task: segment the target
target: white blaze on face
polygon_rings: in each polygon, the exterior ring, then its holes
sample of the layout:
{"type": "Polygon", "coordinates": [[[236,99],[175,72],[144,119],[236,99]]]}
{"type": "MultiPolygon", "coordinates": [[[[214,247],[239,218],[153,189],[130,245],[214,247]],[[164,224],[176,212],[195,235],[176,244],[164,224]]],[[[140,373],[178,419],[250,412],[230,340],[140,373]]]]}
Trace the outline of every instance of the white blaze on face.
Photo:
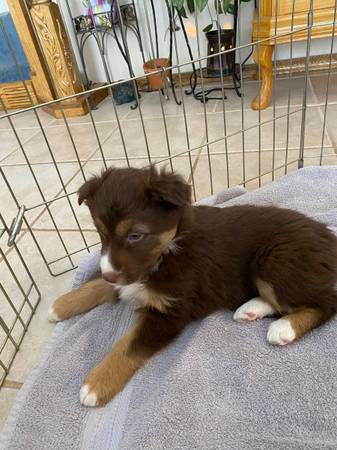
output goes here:
{"type": "Polygon", "coordinates": [[[116,271],[111,263],[109,256],[109,251],[107,251],[107,252],[101,255],[100,264],[100,266],[102,274],[106,273],[110,273],[116,271]]]}

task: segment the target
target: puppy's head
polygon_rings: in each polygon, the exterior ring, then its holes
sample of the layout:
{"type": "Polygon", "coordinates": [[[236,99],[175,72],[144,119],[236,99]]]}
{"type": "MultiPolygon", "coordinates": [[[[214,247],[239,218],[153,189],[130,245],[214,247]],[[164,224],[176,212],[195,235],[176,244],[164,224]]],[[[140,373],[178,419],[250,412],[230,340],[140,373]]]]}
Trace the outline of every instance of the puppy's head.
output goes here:
{"type": "Polygon", "coordinates": [[[86,203],[90,211],[102,243],[101,269],[103,278],[113,284],[124,285],[143,280],[157,264],[163,253],[169,249],[177,235],[179,223],[191,201],[190,186],[178,175],[163,171],[159,173],[154,167],[141,169],[127,168],[122,169],[110,168],[97,177],[91,178],[80,188],[78,194],[79,204],[86,203]]]}

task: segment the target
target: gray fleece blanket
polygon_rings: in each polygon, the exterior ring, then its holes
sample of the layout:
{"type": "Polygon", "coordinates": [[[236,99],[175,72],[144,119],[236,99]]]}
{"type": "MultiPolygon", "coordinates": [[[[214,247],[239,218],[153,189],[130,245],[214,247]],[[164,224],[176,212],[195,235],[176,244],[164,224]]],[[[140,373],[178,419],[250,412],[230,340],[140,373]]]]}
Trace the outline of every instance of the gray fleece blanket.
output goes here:
{"type": "MultiPolygon", "coordinates": [[[[337,320],[333,321],[307,335],[298,343],[280,348],[269,345],[265,339],[270,319],[244,324],[234,322],[230,311],[219,312],[189,326],[175,342],[156,356],[131,380],[122,393],[104,408],[90,410],[79,404],[79,389],[86,374],[110,349],[112,345],[125,331],[133,320],[132,310],[127,305],[102,305],[87,314],[58,325],[40,363],[22,389],[2,436],[1,449],[49,450],[92,449],[98,450],[113,449],[125,450],[164,449],[284,450],[337,449],[337,320]]],[[[225,207],[235,204],[270,204],[295,209],[326,223],[337,233],[337,166],[302,169],[256,191],[247,194],[239,189],[210,198],[206,202],[225,207]]],[[[97,272],[99,254],[95,253],[85,260],[76,273],[75,287],[97,272]]]]}

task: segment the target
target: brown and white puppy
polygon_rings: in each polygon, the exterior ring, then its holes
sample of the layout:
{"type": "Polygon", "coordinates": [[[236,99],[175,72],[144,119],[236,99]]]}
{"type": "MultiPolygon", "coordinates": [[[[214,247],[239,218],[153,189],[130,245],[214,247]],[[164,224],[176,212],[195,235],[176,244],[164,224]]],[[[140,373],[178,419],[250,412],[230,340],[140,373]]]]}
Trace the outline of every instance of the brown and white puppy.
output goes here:
{"type": "Polygon", "coordinates": [[[110,169],[86,182],[79,190],[79,203],[86,201],[102,241],[101,278],[92,281],[58,299],[50,311],[51,320],[63,320],[106,302],[115,302],[119,299],[133,303],[138,311],[138,322],[113,348],[100,364],[89,373],[81,388],[80,399],[83,405],[92,406],[105,404],[122,389],[133,374],[153,355],[169,344],[191,322],[224,308],[235,310],[234,321],[250,321],[277,314],[282,317],[270,324],[266,339],[272,344],[284,345],[294,341],[332,317],[337,309],[337,296],[334,287],[337,277],[337,240],[327,227],[297,212],[274,207],[236,206],[221,209],[207,206],[191,206],[190,188],[179,175],[163,172],[159,173],[152,167],[144,169],[110,169]]]}

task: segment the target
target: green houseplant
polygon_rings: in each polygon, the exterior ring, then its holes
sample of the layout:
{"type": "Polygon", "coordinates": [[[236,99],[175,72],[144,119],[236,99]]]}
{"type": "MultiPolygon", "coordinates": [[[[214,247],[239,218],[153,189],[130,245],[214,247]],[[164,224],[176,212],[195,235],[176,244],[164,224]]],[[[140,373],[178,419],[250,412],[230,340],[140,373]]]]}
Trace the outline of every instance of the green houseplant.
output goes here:
{"type": "MultiPolygon", "coordinates": [[[[210,4],[213,3],[216,13],[221,14],[235,14],[235,4],[234,0],[171,0],[172,5],[177,11],[180,16],[187,18],[187,13],[186,8],[190,13],[194,13],[196,8],[199,13],[207,7],[209,14],[211,18],[211,23],[202,30],[206,33],[210,31],[214,28],[219,29],[220,27],[218,20],[213,18],[211,12],[210,8],[210,4]]],[[[239,2],[249,2],[252,0],[239,0],[239,2]]]]}

